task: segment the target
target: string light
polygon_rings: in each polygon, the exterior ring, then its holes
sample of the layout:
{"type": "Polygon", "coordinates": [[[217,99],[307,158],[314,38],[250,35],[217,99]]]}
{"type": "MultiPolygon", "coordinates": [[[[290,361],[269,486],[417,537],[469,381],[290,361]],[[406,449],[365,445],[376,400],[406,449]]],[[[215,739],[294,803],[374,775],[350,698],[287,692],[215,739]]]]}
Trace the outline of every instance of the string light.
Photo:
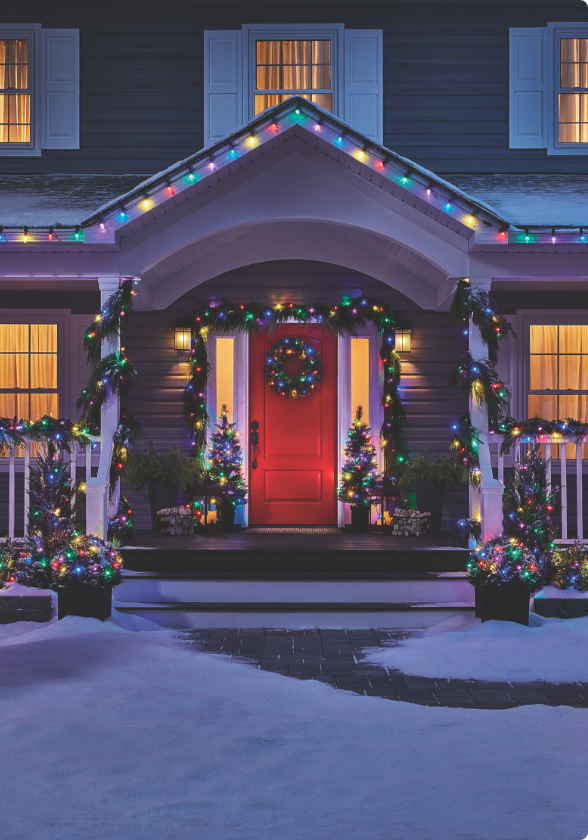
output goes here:
{"type": "Polygon", "coordinates": [[[28,227],[25,226],[23,230],[23,243],[27,243],[28,241],[28,227]]]}

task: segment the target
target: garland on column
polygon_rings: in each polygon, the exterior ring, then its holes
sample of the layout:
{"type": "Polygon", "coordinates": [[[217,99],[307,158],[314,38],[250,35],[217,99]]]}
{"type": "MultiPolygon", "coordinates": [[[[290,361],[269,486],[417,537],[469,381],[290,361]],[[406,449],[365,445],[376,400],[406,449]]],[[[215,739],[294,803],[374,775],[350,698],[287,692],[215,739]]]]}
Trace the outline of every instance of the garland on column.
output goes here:
{"type": "Polygon", "coordinates": [[[515,334],[509,321],[497,313],[496,303],[490,298],[487,292],[471,285],[468,278],[459,280],[450,311],[456,321],[461,322],[466,322],[469,331],[470,318],[480,331],[482,341],[488,348],[488,359],[495,364],[498,360],[499,343],[506,340],[515,334]]]}
{"type": "Polygon", "coordinates": [[[121,320],[127,312],[132,309],[133,299],[136,295],[132,288],[133,283],[132,279],[125,279],[117,290],[109,297],[102,307],[100,313],[96,315],[94,321],[87,329],[82,342],[87,353],[88,362],[92,365],[97,365],[100,361],[103,341],[108,337],[120,332],[121,320]]]}
{"type": "Polygon", "coordinates": [[[480,405],[486,405],[488,412],[488,419],[490,427],[496,429],[502,420],[508,416],[509,404],[511,395],[509,391],[496,374],[495,363],[488,361],[474,360],[469,352],[465,352],[459,359],[455,367],[449,375],[448,386],[452,388],[461,388],[464,395],[471,396],[480,405]]]}
{"type": "Polygon", "coordinates": [[[110,394],[128,397],[132,390],[139,388],[138,374],[133,368],[128,358],[121,353],[111,353],[104,357],[91,371],[86,388],[82,392],[76,403],[77,408],[82,410],[81,420],[92,425],[99,426],[101,408],[106,399],[110,394]]]}
{"type": "Polygon", "coordinates": [[[196,331],[192,341],[189,375],[183,394],[184,412],[192,437],[191,445],[197,458],[203,459],[206,440],[206,429],[211,423],[206,409],[205,391],[210,371],[206,343],[210,333],[231,334],[235,332],[253,333],[285,323],[292,318],[299,322],[309,324],[316,323],[323,324],[338,335],[348,334],[355,335],[369,324],[373,324],[378,331],[381,341],[380,357],[384,366],[384,381],[382,403],[384,415],[380,433],[387,471],[405,460],[401,445],[400,434],[405,418],[400,395],[401,360],[394,347],[395,329],[408,329],[409,325],[402,316],[386,303],[360,297],[343,299],[339,305],[331,307],[323,304],[309,306],[286,302],[269,306],[257,303],[239,305],[226,301],[214,306],[204,304],[189,318],[176,320],[170,328],[190,327],[196,331]]]}
{"type": "Polygon", "coordinates": [[[480,476],[480,466],[478,449],[479,441],[479,436],[476,430],[471,423],[468,413],[464,413],[457,421],[452,424],[451,429],[455,435],[449,449],[455,453],[458,464],[468,470],[471,486],[478,487],[480,476]]]}

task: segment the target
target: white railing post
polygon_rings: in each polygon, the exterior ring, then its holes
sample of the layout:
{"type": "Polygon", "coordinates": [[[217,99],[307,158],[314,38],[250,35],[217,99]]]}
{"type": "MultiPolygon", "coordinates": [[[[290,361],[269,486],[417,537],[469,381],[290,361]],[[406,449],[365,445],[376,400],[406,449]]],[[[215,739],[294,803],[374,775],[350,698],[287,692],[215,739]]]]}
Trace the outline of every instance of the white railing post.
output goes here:
{"type": "Polygon", "coordinates": [[[9,498],[8,521],[8,534],[9,538],[14,538],[15,534],[15,508],[16,504],[15,493],[15,445],[11,442],[9,445],[9,498]]]}
{"type": "Polygon", "coordinates": [[[562,531],[561,536],[562,540],[567,540],[567,460],[566,441],[560,444],[561,458],[561,505],[562,531]]]}
{"type": "Polygon", "coordinates": [[[582,475],[582,443],[576,445],[576,472],[577,494],[577,537],[579,540],[583,540],[583,498],[582,475]]]}
{"type": "MultiPolygon", "coordinates": [[[[113,436],[118,426],[120,410],[119,399],[117,395],[110,395],[105,401],[101,410],[100,456],[97,478],[89,478],[86,483],[86,531],[106,540],[108,528],[109,494],[109,476],[113,447],[113,436]]],[[[113,292],[119,287],[121,277],[98,277],[101,294],[101,306],[105,303],[113,292]]],[[[102,349],[102,357],[120,350],[120,336],[115,333],[103,342],[102,349]]]]}
{"type": "MultiPolygon", "coordinates": [[[[476,511],[477,506],[472,498],[474,494],[470,493],[470,518],[480,516],[482,528],[482,539],[485,541],[502,533],[503,525],[503,506],[502,499],[504,491],[504,485],[493,477],[492,467],[488,442],[488,410],[485,404],[480,405],[470,395],[470,416],[472,424],[476,430],[479,438],[478,451],[480,466],[479,503],[479,515],[476,511]]],[[[469,351],[474,360],[487,360],[488,352],[487,348],[482,341],[480,332],[470,319],[469,330],[469,351]]],[[[483,280],[470,281],[475,285],[489,291],[491,280],[483,280]]]]}

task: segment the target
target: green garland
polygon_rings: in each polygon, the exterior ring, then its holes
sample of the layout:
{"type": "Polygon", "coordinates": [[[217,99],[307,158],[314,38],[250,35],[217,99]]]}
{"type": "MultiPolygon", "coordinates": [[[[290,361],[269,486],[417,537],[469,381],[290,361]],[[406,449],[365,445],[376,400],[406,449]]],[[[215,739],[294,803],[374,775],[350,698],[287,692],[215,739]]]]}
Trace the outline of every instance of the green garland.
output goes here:
{"type": "Polygon", "coordinates": [[[113,497],[117,482],[127,468],[127,461],[129,452],[133,449],[136,442],[143,437],[143,431],[141,426],[135,419],[131,412],[126,408],[122,408],[121,411],[119,424],[113,438],[113,450],[111,463],[109,480],[110,484],[110,496],[113,497]]]}
{"type": "Polygon", "coordinates": [[[488,293],[471,285],[468,279],[458,280],[458,285],[453,300],[450,311],[456,321],[469,323],[470,318],[479,329],[483,343],[488,347],[488,360],[495,364],[498,360],[499,343],[515,335],[510,322],[496,312],[496,303],[489,297],[488,293]]]}
{"type": "Polygon", "coordinates": [[[86,424],[80,426],[65,418],[58,419],[45,415],[34,423],[19,419],[0,418],[0,456],[5,456],[9,445],[24,446],[26,439],[38,441],[42,438],[54,442],[59,449],[71,452],[71,443],[75,442],[84,447],[91,443],[90,436],[96,434],[97,430],[86,424]]]}
{"type": "Polygon", "coordinates": [[[98,425],[100,421],[100,410],[107,397],[111,394],[117,394],[122,397],[128,397],[131,391],[139,387],[138,376],[127,357],[120,353],[111,353],[103,358],[91,371],[87,386],[82,392],[77,402],[77,408],[82,410],[82,422],[98,425]]]}
{"type": "Polygon", "coordinates": [[[401,373],[401,361],[394,347],[395,329],[408,329],[408,322],[386,303],[361,297],[343,299],[339,305],[331,307],[319,303],[311,306],[285,302],[271,306],[255,303],[240,306],[225,300],[214,306],[202,303],[197,311],[187,318],[178,319],[168,328],[189,327],[196,331],[192,341],[189,375],[184,391],[184,414],[192,435],[192,447],[197,457],[203,460],[206,441],[206,429],[211,423],[206,409],[205,391],[210,371],[206,346],[209,333],[228,334],[239,332],[254,333],[264,330],[270,330],[292,318],[301,323],[324,325],[338,335],[350,334],[355,336],[370,323],[378,330],[381,341],[380,357],[384,364],[384,380],[382,402],[384,416],[380,434],[387,472],[405,460],[400,439],[401,429],[405,420],[399,389],[401,373]]]}
{"type": "Polygon", "coordinates": [[[498,431],[504,435],[501,447],[501,454],[508,453],[516,442],[534,443],[542,441],[543,436],[548,437],[552,436],[572,439],[576,443],[581,443],[588,434],[588,423],[583,422],[568,418],[564,420],[546,420],[536,416],[527,420],[519,422],[510,417],[506,418],[499,426],[498,431]]]}
{"type": "Polygon", "coordinates": [[[284,337],[272,345],[266,355],[265,375],[267,384],[277,394],[287,399],[293,400],[308,396],[311,392],[322,379],[322,362],[315,347],[309,342],[298,338],[284,337]],[[287,356],[296,356],[300,362],[300,370],[296,376],[289,376],[285,371],[285,364],[287,356]]]}
{"type": "Polygon", "coordinates": [[[474,360],[469,352],[465,352],[459,359],[455,367],[450,373],[448,384],[450,388],[461,388],[463,393],[467,396],[471,396],[478,404],[487,406],[489,424],[491,428],[497,428],[500,422],[507,417],[511,395],[509,391],[496,374],[495,363],[488,361],[474,360]]]}
{"type": "Polygon", "coordinates": [[[120,332],[121,318],[132,309],[133,298],[136,294],[132,288],[133,282],[131,278],[123,281],[119,287],[107,300],[102,307],[100,312],[86,330],[83,341],[89,364],[96,365],[100,362],[102,345],[107,337],[120,332]]]}
{"type": "Polygon", "coordinates": [[[470,485],[474,487],[478,486],[480,482],[480,465],[478,448],[479,446],[479,436],[476,430],[472,424],[468,413],[464,413],[458,420],[453,423],[451,427],[454,437],[450,446],[450,450],[454,452],[458,465],[468,470],[470,485]]]}

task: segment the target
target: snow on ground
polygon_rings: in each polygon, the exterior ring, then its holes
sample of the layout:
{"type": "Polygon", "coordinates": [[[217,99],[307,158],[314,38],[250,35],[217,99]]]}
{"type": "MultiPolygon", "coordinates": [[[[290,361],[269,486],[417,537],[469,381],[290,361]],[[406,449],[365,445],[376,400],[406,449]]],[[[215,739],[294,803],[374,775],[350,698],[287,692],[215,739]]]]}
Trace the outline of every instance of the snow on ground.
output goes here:
{"type": "Polygon", "coordinates": [[[49,624],[0,627],[0,740],[3,772],[0,835],[4,840],[241,840],[410,840],[430,837],[439,840],[548,840],[585,837],[588,830],[585,781],[588,770],[588,714],[585,710],[532,706],[500,711],[424,707],[342,692],[317,682],[296,680],[181,647],[169,630],[132,632],[124,616],[107,622],[71,617],[49,624]]]}
{"type": "Polygon", "coordinates": [[[588,617],[573,619],[543,618],[531,612],[529,627],[510,622],[490,621],[483,623],[478,619],[458,615],[427,630],[421,635],[410,638],[396,647],[383,650],[371,649],[366,652],[367,660],[408,674],[426,677],[512,681],[525,682],[539,680],[555,683],[588,681],[588,617]]]}

